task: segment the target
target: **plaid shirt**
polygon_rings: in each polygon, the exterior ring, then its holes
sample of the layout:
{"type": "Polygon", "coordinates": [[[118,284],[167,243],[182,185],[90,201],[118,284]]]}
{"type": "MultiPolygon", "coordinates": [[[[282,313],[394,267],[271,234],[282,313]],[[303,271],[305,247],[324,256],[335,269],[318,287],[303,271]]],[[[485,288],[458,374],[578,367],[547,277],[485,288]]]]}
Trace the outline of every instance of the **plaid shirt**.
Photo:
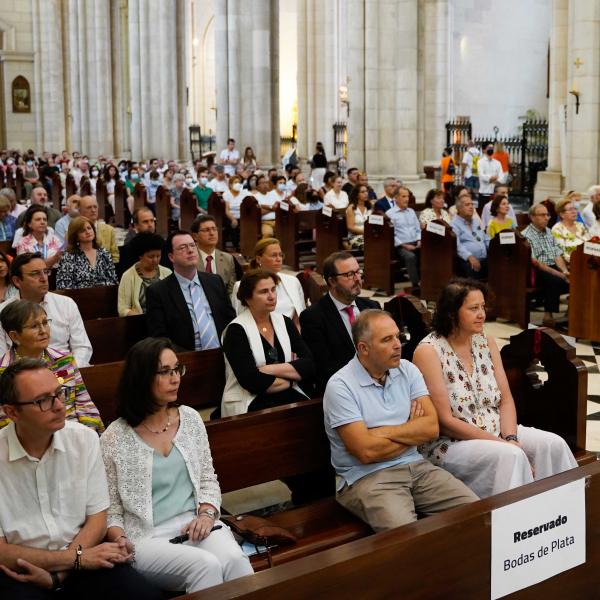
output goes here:
{"type": "Polygon", "coordinates": [[[549,228],[547,228],[542,232],[530,224],[522,231],[522,235],[529,241],[532,252],[532,258],[549,266],[554,265],[556,261],[556,257],[562,255],[563,252],[549,228]]]}
{"type": "Polygon", "coordinates": [[[9,214],[2,220],[0,220],[0,241],[12,241],[14,237],[16,228],[16,218],[9,214]]]}

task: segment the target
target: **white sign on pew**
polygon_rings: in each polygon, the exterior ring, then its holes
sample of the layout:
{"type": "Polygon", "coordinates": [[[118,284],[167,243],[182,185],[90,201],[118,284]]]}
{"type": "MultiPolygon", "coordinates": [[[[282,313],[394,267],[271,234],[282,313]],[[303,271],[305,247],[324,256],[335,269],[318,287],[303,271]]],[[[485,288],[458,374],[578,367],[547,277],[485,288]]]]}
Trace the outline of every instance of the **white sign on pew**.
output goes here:
{"type": "Polygon", "coordinates": [[[600,257],[600,243],[586,242],[584,244],[584,248],[583,250],[584,254],[600,257]]]}
{"type": "Polygon", "coordinates": [[[379,225],[383,225],[384,223],[384,219],[383,215],[377,215],[373,214],[369,216],[369,222],[370,224],[379,225]]]}
{"type": "Polygon", "coordinates": [[[586,559],[585,480],[581,479],[492,511],[491,546],[491,596],[493,600],[543,581],[557,574],[584,563],[586,559]]]}
{"type": "Polygon", "coordinates": [[[426,230],[437,235],[444,236],[446,232],[446,228],[442,225],[431,221],[427,223],[426,230]]]}
{"type": "Polygon", "coordinates": [[[281,202],[279,206],[281,209],[282,210],[287,212],[290,209],[289,204],[288,204],[285,202],[281,202]]]}
{"type": "Polygon", "coordinates": [[[321,213],[328,217],[331,217],[333,213],[332,207],[330,206],[324,206],[321,213]]]}
{"type": "Polygon", "coordinates": [[[499,233],[500,244],[502,245],[509,244],[516,244],[516,242],[515,233],[511,231],[505,231],[499,233]]]}

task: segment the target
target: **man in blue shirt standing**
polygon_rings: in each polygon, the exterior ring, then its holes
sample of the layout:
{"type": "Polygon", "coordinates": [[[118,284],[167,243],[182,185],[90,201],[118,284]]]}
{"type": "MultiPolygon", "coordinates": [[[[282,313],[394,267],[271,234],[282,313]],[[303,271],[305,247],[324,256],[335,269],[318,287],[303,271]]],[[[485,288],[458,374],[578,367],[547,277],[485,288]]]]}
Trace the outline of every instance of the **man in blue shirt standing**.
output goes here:
{"type": "Polygon", "coordinates": [[[466,196],[457,199],[456,203],[457,215],[452,222],[452,228],[456,236],[459,267],[461,275],[477,279],[485,279],[487,275],[487,250],[489,243],[489,238],[482,228],[480,221],[474,218],[475,210],[472,199],[466,196]]]}
{"type": "Polygon", "coordinates": [[[429,515],[477,500],[477,496],[450,473],[433,465],[419,454],[417,446],[438,436],[438,420],[422,376],[414,364],[402,359],[398,327],[388,313],[374,308],[361,311],[352,328],[353,338],[358,354],[329,380],[324,397],[325,428],[330,441],[332,464],[338,476],[336,498],[341,504],[377,531],[387,530],[417,520],[417,513],[429,515]]]}
{"type": "Polygon", "coordinates": [[[398,255],[404,262],[410,279],[413,286],[418,287],[420,279],[419,272],[419,258],[421,238],[421,228],[418,219],[414,210],[408,207],[410,196],[410,191],[405,187],[401,186],[396,193],[395,200],[396,205],[388,210],[385,214],[389,217],[394,226],[394,244],[397,250],[398,255]]]}

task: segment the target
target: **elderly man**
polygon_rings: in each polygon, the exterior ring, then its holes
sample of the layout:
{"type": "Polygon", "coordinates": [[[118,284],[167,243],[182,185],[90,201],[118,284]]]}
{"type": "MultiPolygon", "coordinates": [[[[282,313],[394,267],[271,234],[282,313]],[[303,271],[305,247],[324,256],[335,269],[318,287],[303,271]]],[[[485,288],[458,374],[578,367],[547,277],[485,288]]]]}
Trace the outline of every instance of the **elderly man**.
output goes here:
{"type": "Polygon", "coordinates": [[[323,400],[325,427],[331,446],[331,460],[339,479],[336,497],[337,501],[377,531],[388,530],[417,520],[417,513],[430,515],[478,500],[476,495],[448,472],[423,459],[417,449],[418,445],[436,438],[439,432],[437,416],[421,373],[412,363],[401,359],[400,331],[389,314],[380,310],[366,310],[359,315],[351,330],[357,355],[330,379],[323,400]]]}
{"type": "Polygon", "coordinates": [[[50,599],[58,596],[69,599],[140,598],[161,599],[161,594],[127,563],[133,558],[132,547],[126,537],[111,543],[103,543],[106,530],[106,513],[109,506],[108,487],[97,435],[87,427],[73,421],[65,422],[65,389],[42,361],[26,358],[9,366],[0,377],[0,403],[12,421],[0,434],[0,597],[14,599],[50,599]]]}
{"type": "Polygon", "coordinates": [[[413,286],[418,287],[420,279],[419,270],[419,260],[421,237],[421,229],[419,221],[414,210],[408,207],[410,192],[406,187],[402,186],[398,188],[395,199],[395,206],[390,209],[385,213],[390,219],[394,227],[394,244],[399,257],[404,263],[408,272],[409,277],[413,286]]]}
{"type": "Polygon", "coordinates": [[[82,196],[80,199],[79,214],[91,220],[96,229],[96,238],[98,245],[109,251],[115,264],[119,262],[119,252],[116,243],[114,228],[108,224],[98,221],[98,204],[95,196],[82,196]]]}
{"type": "Polygon", "coordinates": [[[359,296],[362,290],[362,272],[355,257],[348,252],[343,251],[330,254],[323,263],[323,274],[329,290],[321,299],[300,313],[300,320],[302,336],[312,352],[317,370],[317,393],[322,394],[330,377],[350,361],[356,352],[352,340],[351,328],[360,312],[368,308],[379,308],[377,302],[359,296]]]}
{"type": "Polygon", "coordinates": [[[386,212],[395,206],[395,198],[398,188],[401,183],[394,177],[388,177],[383,181],[384,196],[376,201],[374,208],[375,211],[386,212]]]}
{"type": "MultiPolygon", "coordinates": [[[[47,209],[48,219],[48,226],[54,228],[55,224],[62,216],[60,212],[52,207],[51,203],[49,203],[48,194],[45,188],[40,184],[33,186],[31,194],[31,205],[36,204],[42,205],[47,209]]],[[[26,213],[21,213],[17,219],[17,226],[21,228],[26,213]]]]}
{"type": "Polygon", "coordinates": [[[66,240],[69,225],[72,219],[79,215],[80,195],[73,194],[67,199],[66,206],[68,212],[58,220],[55,226],[55,233],[64,240],[66,240]]]}
{"type": "MultiPolygon", "coordinates": [[[[73,355],[79,367],[88,366],[92,355],[92,347],[84,327],[79,310],[75,302],[67,296],[49,292],[48,276],[51,271],[47,266],[40,253],[23,253],[15,258],[11,265],[11,281],[19,291],[19,298],[40,304],[46,312],[48,318],[52,320],[50,334],[49,346],[65,353],[73,355]]],[[[11,344],[5,332],[0,332],[0,356],[4,355],[11,344]]],[[[0,313],[11,300],[7,300],[0,305],[0,313]]]]}
{"type": "Polygon", "coordinates": [[[199,258],[198,267],[200,271],[219,275],[225,284],[228,297],[232,293],[234,285],[236,281],[236,270],[233,256],[216,248],[219,240],[219,232],[214,218],[210,215],[199,215],[194,221],[191,226],[191,234],[196,243],[199,253],[199,258]]]}
{"type": "Polygon", "coordinates": [[[153,337],[165,337],[170,338],[178,352],[183,351],[203,350],[220,347],[220,341],[224,329],[236,315],[228,296],[223,282],[219,275],[198,271],[199,254],[197,246],[191,235],[184,231],[175,231],[168,236],[167,243],[169,258],[173,264],[174,273],[147,288],[147,322],[149,335],[153,337]]]}
{"type": "Polygon", "coordinates": [[[596,225],[597,219],[594,213],[593,209],[596,204],[600,203],[600,185],[593,185],[589,190],[590,201],[584,208],[581,213],[581,216],[587,229],[592,229],[596,225]]]}
{"type": "Polygon", "coordinates": [[[531,223],[523,230],[522,234],[530,243],[532,255],[532,263],[535,269],[536,277],[536,286],[542,289],[544,296],[544,310],[543,325],[553,327],[555,323],[552,314],[559,311],[559,303],[560,295],[568,293],[569,289],[569,274],[568,267],[562,255],[563,251],[552,234],[551,230],[547,227],[550,216],[545,205],[540,203],[532,206],[529,211],[531,223]]]}
{"type": "Polygon", "coordinates": [[[480,221],[474,218],[475,211],[472,199],[469,195],[458,197],[456,203],[457,215],[452,222],[452,229],[456,235],[459,266],[462,275],[479,279],[484,279],[487,275],[487,250],[489,243],[489,238],[482,228],[480,221]]]}

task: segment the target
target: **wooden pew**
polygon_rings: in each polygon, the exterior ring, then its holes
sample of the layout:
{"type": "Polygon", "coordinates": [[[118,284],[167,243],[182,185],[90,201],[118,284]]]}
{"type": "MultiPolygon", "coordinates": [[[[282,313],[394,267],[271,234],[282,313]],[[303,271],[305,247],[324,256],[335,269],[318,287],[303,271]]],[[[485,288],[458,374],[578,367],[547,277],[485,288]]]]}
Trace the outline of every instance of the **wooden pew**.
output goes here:
{"type": "Polygon", "coordinates": [[[285,202],[279,204],[276,210],[275,236],[280,242],[282,250],[285,255],[284,263],[289,266],[294,270],[300,270],[300,255],[302,250],[306,250],[314,247],[315,243],[312,238],[312,233],[316,226],[316,215],[321,211],[295,211],[289,203],[285,202]],[[287,211],[282,207],[287,206],[287,211]],[[308,237],[306,237],[308,231],[308,237]]]}
{"type": "MultiPolygon", "coordinates": [[[[178,397],[178,402],[198,409],[215,407],[220,404],[225,382],[225,370],[222,349],[214,349],[197,352],[186,352],[178,354],[179,361],[186,366],[186,374],[182,377],[178,397]]],[[[98,409],[106,426],[116,418],[116,393],[124,362],[119,361],[86,367],[81,369],[81,374],[92,399],[98,409]]]]}
{"type": "Polygon", "coordinates": [[[169,191],[162,185],[158,187],[156,194],[156,232],[164,238],[168,236],[169,233],[171,212],[170,201],[170,196],[169,191]]]}
{"type": "Polygon", "coordinates": [[[571,255],[570,262],[570,285],[568,334],[578,338],[600,341],[600,257],[594,257],[583,252],[584,248],[581,244],[571,255]]]}
{"type": "Polygon", "coordinates": [[[13,181],[14,183],[14,188],[17,200],[17,202],[25,198],[25,192],[24,179],[22,170],[19,167],[14,173],[13,181]]]}
{"type": "Polygon", "coordinates": [[[402,358],[412,361],[413,354],[416,347],[423,338],[431,332],[432,313],[425,308],[420,300],[413,296],[401,293],[397,295],[386,303],[383,308],[391,314],[395,321],[401,333],[404,337],[402,345],[402,358]],[[409,339],[405,339],[408,333],[409,339]]]}
{"type": "MultiPolygon", "coordinates": [[[[134,190],[133,199],[133,209],[135,210],[144,207],[147,203],[147,194],[145,185],[142,183],[136,183],[134,190]]],[[[131,220],[131,214],[127,220],[128,225],[131,220]]],[[[129,213],[128,207],[126,212],[129,213]]]]}
{"type": "Polygon", "coordinates": [[[6,241],[0,241],[0,249],[5,255],[9,256],[13,256],[15,255],[15,251],[12,247],[12,241],[8,240],[6,241]]]}
{"type": "Polygon", "coordinates": [[[129,213],[127,206],[127,190],[125,185],[119,178],[115,184],[114,194],[115,212],[114,218],[115,220],[115,226],[125,228],[129,227],[129,224],[126,219],[126,213],[129,213]]]}
{"type": "Polygon", "coordinates": [[[423,229],[421,237],[421,297],[429,301],[437,301],[439,295],[450,279],[454,276],[456,256],[456,237],[451,227],[441,220],[437,220],[433,222],[444,226],[446,235],[442,236],[423,229]]]}
{"type": "Polygon", "coordinates": [[[131,346],[147,336],[146,316],[144,314],[124,317],[109,317],[87,320],[83,322],[93,349],[91,363],[95,365],[123,360],[131,346]]]}
{"type": "Polygon", "coordinates": [[[585,451],[586,443],[587,391],[587,370],[583,362],[577,358],[575,348],[568,344],[560,334],[548,328],[526,330],[510,338],[510,343],[502,348],[501,355],[502,359],[516,407],[519,423],[551,431],[561,436],[569,445],[580,465],[595,460],[595,454],[585,451]],[[532,369],[539,362],[548,373],[548,380],[542,384],[539,378],[532,369]]]}
{"type": "Polygon", "coordinates": [[[55,210],[61,211],[62,193],[62,185],[59,173],[53,172],[50,178],[52,186],[51,187],[50,198],[52,206],[55,210]]]}
{"type": "Polygon", "coordinates": [[[77,194],[77,187],[74,178],[70,172],[66,176],[65,185],[66,199],[72,195],[77,194]]]}
{"type": "Polygon", "coordinates": [[[217,246],[220,250],[225,250],[225,242],[224,229],[227,219],[225,215],[225,205],[220,195],[214,192],[209,196],[208,203],[208,214],[214,217],[217,228],[219,232],[219,238],[217,246]]]}
{"type": "Polygon", "coordinates": [[[317,231],[316,242],[316,270],[322,273],[323,263],[327,256],[342,249],[343,238],[347,235],[347,230],[345,217],[338,212],[333,212],[331,218],[319,211],[316,217],[316,227],[317,231]]]}
{"type": "Polygon", "coordinates": [[[314,270],[306,269],[296,275],[301,284],[307,305],[317,303],[323,295],[328,292],[328,287],[326,282],[322,276],[314,270]]]}
{"type": "Polygon", "coordinates": [[[365,287],[384,290],[388,296],[394,294],[394,273],[398,263],[396,256],[394,244],[394,228],[388,218],[384,216],[384,225],[377,225],[367,221],[364,227],[364,273],[365,287]]]}
{"type": "Polygon", "coordinates": [[[185,188],[182,193],[180,198],[181,216],[181,229],[185,231],[189,231],[193,222],[200,211],[197,206],[197,202],[196,197],[190,189],[185,188]]]}
{"type": "Polygon", "coordinates": [[[598,573],[600,569],[600,463],[597,462],[467,505],[429,517],[396,529],[371,536],[248,576],[184,596],[182,600],[228,600],[233,599],[262,600],[283,598],[287,600],[346,600],[350,598],[374,600],[395,598],[433,600],[459,599],[464,600],[479,600],[490,597],[492,540],[491,533],[492,511],[580,479],[586,479],[586,562],[507,597],[522,600],[592,599],[598,597],[598,573]],[[432,557],[443,557],[432,566],[432,557]]]}
{"type": "Polygon", "coordinates": [[[98,218],[106,222],[106,215],[111,213],[112,210],[108,202],[108,194],[106,189],[106,185],[103,178],[99,177],[96,182],[96,198],[98,206],[98,218]]]}
{"type": "Polygon", "coordinates": [[[262,212],[258,201],[252,196],[246,196],[242,202],[240,208],[240,218],[238,227],[240,228],[240,253],[247,258],[253,257],[255,245],[262,235],[261,229],[262,219],[261,221],[262,212]]]}
{"type": "Polygon", "coordinates": [[[66,289],[56,290],[55,293],[67,296],[73,299],[77,305],[84,321],[93,319],[118,316],[117,307],[118,285],[76,289],[66,289]]]}
{"type": "Polygon", "coordinates": [[[81,181],[80,179],[79,194],[81,196],[87,196],[92,195],[92,188],[90,179],[86,176],[82,176],[81,181]]]}
{"type": "Polygon", "coordinates": [[[494,298],[491,304],[494,316],[518,323],[521,328],[527,328],[529,321],[529,298],[531,278],[531,249],[528,241],[521,234],[514,232],[516,244],[501,244],[499,233],[490,242],[488,253],[488,282],[494,294],[494,298]]]}

